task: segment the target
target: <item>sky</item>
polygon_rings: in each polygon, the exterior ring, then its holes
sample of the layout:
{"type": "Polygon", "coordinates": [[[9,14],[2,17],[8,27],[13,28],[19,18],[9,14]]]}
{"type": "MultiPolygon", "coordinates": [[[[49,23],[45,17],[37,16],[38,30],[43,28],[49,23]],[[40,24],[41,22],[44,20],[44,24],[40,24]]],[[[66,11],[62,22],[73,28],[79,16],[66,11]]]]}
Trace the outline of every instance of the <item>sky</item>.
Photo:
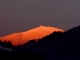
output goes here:
{"type": "Polygon", "coordinates": [[[40,25],[49,26],[60,28],[64,30],[67,30],[73,27],[78,26],[80,25],[80,0],[0,0],[0,36],[2,36],[16,32],[26,31],[27,30],[40,26],[40,25]]]}

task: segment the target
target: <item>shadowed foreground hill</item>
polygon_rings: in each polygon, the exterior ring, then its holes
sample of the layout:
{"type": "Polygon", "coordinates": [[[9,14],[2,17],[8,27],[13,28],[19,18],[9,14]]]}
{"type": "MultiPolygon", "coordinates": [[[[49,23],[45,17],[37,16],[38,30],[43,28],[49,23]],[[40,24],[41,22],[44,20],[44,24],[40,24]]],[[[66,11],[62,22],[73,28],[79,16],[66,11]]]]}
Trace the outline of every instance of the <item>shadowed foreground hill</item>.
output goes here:
{"type": "Polygon", "coordinates": [[[27,43],[21,46],[18,46],[19,50],[23,51],[24,50],[29,50],[31,53],[43,56],[46,60],[61,60],[59,59],[65,60],[69,60],[74,59],[74,60],[78,59],[76,60],[80,59],[80,26],[76,27],[75,27],[71,29],[66,31],[67,32],[61,33],[63,32],[57,32],[53,33],[48,36],[45,37],[41,39],[36,42],[35,40],[30,41],[27,43]]]}
{"type": "Polygon", "coordinates": [[[31,58],[34,60],[40,60],[38,59],[43,60],[80,60],[80,26],[77,27],[75,27],[71,29],[66,31],[67,32],[61,33],[63,32],[55,32],[51,34],[50,35],[36,41],[37,40],[33,40],[29,41],[26,43],[25,44],[14,47],[11,49],[15,50],[13,53],[13,51],[10,53],[9,53],[5,55],[9,57],[8,58],[12,57],[14,60],[17,59],[27,60],[25,59],[30,60],[31,60],[31,58]]]}

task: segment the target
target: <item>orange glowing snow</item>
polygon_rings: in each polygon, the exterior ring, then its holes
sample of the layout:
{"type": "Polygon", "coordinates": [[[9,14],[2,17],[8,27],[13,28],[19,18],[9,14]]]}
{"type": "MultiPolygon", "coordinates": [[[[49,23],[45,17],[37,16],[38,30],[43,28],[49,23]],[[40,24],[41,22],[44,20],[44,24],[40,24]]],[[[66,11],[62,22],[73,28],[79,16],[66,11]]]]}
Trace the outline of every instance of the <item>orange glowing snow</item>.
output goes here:
{"type": "Polygon", "coordinates": [[[41,26],[43,25],[40,26],[27,31],[18,33],[14,33],[0,38],[1,41],[6,41],[4,40],[9,41],[14,45],[12,46],[15,46],[20,45],[25,43],[31,40],[35,39],[38,40],[36,39],[41,39],[41,38],[46,36],[56,31],[59,31],[64,32],[64,30],[57,28],[46,26],[41,26]]]}

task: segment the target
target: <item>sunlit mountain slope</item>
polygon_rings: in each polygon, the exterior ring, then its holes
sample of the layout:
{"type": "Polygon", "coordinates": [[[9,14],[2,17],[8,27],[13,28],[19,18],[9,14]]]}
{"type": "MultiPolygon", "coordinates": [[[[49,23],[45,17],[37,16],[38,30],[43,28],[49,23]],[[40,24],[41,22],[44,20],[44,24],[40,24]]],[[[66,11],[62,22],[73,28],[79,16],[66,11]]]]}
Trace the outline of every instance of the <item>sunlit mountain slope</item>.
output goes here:
{"type": "Polygon", "coordinates": [[[50,34],[56,31],[59,31],[64,32],[64,30],[58,28],[46,26],[41,26],[43,25],[40,26],[27,31],[18,33],[14,33],[0,38],[1,41],[6,41],[4,40],[8,41],[12,41],[11,42],[14,46],[23,44],[29,41],[30,40],[36,39],[37,40],[50,34]]]}

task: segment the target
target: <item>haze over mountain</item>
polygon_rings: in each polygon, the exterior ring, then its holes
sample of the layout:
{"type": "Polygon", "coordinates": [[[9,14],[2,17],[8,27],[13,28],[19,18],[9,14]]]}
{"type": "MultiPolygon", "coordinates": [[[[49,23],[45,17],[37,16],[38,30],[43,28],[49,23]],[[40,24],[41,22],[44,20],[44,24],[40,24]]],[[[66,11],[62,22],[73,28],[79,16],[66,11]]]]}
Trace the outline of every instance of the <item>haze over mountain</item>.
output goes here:
{"type": "Polygon", "coordinates": [[[21,45],[31,40],[37,39],[35,40],[37,40],[42,38],[54,32],[55,32],[59,31],[64,32],[64,30],[58,28],[46,26],[42,26],[41,24],[41,26],[34,28],[24,32],[14,33],[10,34],[6,36],[1,37],[0,40],[3,41],[9,41],[13,44],[11,45],[18,46],[16,45],[21,45]]]}

